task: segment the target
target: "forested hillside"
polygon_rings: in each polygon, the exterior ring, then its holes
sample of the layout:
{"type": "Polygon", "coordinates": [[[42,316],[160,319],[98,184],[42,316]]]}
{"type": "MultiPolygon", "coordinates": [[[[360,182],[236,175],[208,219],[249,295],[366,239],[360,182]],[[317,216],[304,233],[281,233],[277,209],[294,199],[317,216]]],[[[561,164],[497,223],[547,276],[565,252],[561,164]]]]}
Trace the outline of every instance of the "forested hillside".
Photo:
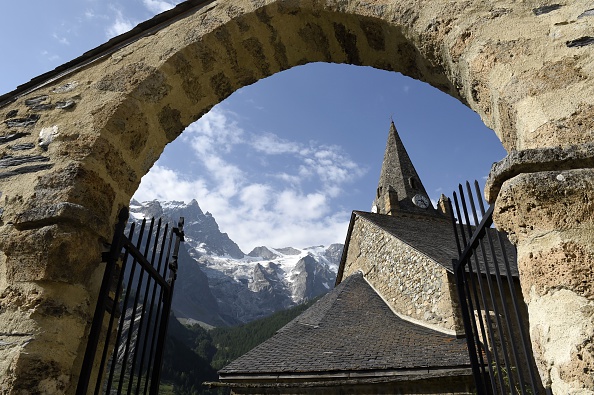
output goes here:
{"type": "Polygon", "coordinates": [[[229,392],[224,389],[209,389],[202,386],[203,381],[218,381],[217,370],[269,338],[278,330],[310,306],[314,301],[286,310],[278,312],[266,318],[235,327],[216,328],[208,331],[198,325],[184,326],[174,317],[170,317],[169,327],[162,372],[162,394],[190,395],[199,394],[225,394],[229,392]]]}

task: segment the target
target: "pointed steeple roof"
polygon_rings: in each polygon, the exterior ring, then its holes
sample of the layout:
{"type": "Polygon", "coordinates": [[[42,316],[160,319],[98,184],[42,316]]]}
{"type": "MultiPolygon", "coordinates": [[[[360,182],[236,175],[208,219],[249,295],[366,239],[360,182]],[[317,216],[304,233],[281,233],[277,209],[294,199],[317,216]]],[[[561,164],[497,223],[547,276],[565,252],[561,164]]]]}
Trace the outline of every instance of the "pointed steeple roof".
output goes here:
{"type": "Polygon", "coordinates": [[[435,211],[430,202],[428,195],[404,146],[397,131],[393,121],[392,120],[390,127],[388,138],[374,205],[378,213],[383,214],[393,214],[397,211],[402,211],[423,213],[435,211]]]}

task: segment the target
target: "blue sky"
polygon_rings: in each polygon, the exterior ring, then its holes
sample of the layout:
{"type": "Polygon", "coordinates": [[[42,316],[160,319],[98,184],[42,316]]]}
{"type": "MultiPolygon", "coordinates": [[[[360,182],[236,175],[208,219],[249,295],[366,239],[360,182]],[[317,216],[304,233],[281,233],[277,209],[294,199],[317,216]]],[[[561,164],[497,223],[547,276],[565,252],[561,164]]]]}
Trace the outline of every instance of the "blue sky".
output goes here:
{"type": "MultiPolygon", "coordinates": [[[[365,67],[330,64],[308,64],[274,75],[238,91],[185,131],[177,140],[170,144],[154,167],[144,178],[135,196],[138,200],[198,200],[203,210],[212,212],[220,226],[246,253],[258,245],[303,247],[344,241],[351,210],[369,210],[378,181],[390,120],[393,119],[412,160],[432,200],[437,200],[442,192],[449,196],[458,183],[476,179],[483,183],[492,163],[503,158],[505,153],[494,133],[485,127],[478,116],[456,100],[425,84],[397,74],[365,67]]],[[[0,16],[0,50],[2,54],[0,92],[4,93],[40,74],[56,67],[180,2],[172,0],[63,0],[56,2],[30,0],[3,4],[0,16]]]]}

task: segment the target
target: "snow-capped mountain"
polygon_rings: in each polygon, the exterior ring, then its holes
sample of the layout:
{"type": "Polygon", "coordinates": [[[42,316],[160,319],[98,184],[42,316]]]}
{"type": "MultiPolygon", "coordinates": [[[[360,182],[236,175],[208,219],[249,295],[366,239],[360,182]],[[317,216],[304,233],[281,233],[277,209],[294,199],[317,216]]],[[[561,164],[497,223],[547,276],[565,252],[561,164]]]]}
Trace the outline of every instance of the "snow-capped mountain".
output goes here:
{"type": "Polygon", "coordinates": [[[180,249],[180,262],[173,305],[173,310],[178,318],[192,322],[196,321],[215,326],[240,324],[266,316],[276,311],[290,307],[325,293],[333,287],[343,248],[343,244],[333,244],[328,247],[320,246],[298,249],[292,247],[274,248],[262,246],[255,248],[246,256],[227,234],[221,232],[213,216],[209,212],[203,213],[195,199],[191,203],[153,201],[140,203],[134,200],[130,204],[130,220],[139,222],[144,218],[160,217],[173,223],[183,216],[185,220],[184,228],[185,240],[180,249]]]}

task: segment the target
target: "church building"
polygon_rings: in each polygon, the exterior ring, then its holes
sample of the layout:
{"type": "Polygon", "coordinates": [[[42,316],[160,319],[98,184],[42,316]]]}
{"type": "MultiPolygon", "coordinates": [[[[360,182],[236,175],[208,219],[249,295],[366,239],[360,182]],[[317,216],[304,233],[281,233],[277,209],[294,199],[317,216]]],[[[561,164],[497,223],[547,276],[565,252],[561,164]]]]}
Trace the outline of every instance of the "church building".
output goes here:
{"type": "Polygon", "coordinates": [[[435,209],[432,204],[392,122],[390,128],[382,169],[371,212],[353,211],[351,218],[335,288],[269,339],[219,371],[221,382],[238,394],[341,394],[345,393],[362,394],[461,394],[472,393],[474,386],[452,269],[452,260],[458,256],[448,199],[442,195],[435,209]]]}

